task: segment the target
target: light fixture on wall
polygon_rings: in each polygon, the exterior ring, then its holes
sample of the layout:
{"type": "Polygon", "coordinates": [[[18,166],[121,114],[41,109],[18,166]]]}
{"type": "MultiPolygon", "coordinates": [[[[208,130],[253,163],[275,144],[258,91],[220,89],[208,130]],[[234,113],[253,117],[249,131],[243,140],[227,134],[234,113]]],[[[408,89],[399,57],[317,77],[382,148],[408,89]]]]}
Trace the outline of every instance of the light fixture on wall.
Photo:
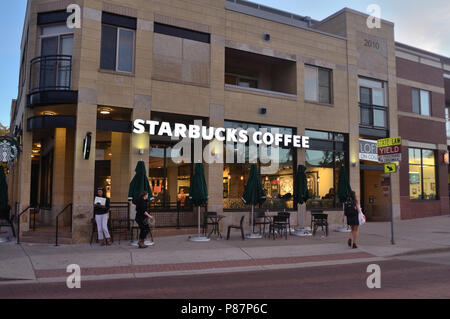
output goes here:
{"type": "Polygon", "coordinates": [[[144,149],[139,149],[138,153],[140,154],[138,155],[144,155],[145,151],[144,149]]]}
{"type": "Polygon", "coordinates": [[[105,115],[110,115],[112,111],[112,109],[111,108],[107,108],[103,107],[105,108],[100,108],[99,110],[100,114],[105,115]]]}

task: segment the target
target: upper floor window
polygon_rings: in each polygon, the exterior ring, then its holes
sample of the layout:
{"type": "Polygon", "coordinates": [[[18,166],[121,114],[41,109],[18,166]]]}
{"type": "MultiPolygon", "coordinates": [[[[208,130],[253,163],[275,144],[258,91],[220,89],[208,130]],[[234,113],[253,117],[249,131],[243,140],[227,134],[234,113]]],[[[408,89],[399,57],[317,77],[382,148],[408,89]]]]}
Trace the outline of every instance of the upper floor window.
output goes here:
{"type": "Polygon", "coordinates": [[[360,125],[385,128],[387,127],[387,103],[386,84],[385,82],[364,78],[359,78],[359,92],[360,114],[360,125]]]}
{"type": "Polygon", "coordinates": [[[40,56],[65,55],[72,55],[73,51],[73,30],[68,28],[65,24],[57,24],[55,25],[41,26],[40,39],[40,56]]]}
{"type": "Polygon", "coordinates": [[[305,65],[305,100],[310,101],[322,103],[332,104],[332,71],[328,69],[313,66],[305,65]]]}
{"type": "Polygon", "coordinates": [[[422,90],[418,89],[412,89],[412,109],[413,113],[414,113],[422,115],[430,116],[431,95],[429,91],[422,90]]]}
{"type": "Polygon", "coordinates": [[[100,67],[101,69],[133,73],[134,69],[135,41],[136,19],[103,12],[102,21],[101,57],[100,67]]]}

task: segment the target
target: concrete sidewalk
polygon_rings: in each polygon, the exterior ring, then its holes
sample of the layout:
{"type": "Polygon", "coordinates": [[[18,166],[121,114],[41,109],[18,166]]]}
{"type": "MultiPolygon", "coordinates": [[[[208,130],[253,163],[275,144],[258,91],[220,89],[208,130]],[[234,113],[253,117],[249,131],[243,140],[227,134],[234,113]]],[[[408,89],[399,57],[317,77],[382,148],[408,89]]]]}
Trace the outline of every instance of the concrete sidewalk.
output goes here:
{"type": "Polygon", "coordinates": [[[129,246],[126,240],[108,247],[87,244],[56,247],[48,244],[24,244],[18,245],[12,242],[0,245],[0,285],[16,280],[35,281],[61,281],[67,278],[66,267],[71,264],[76,264],[81,267],[83,279],[126,278],[144,276],[160,276],[214,272],[242,271],[294,267],[307,267],[341,263],[370,262],[394,256],[423,252],[450,250],[450,215],[430,218],[395,222],[396,246],[390,243],[390,223],[370,223],[360,228],[359,249],[353,250],[348,248],[347,243],[348,234],[330,231],[329,237],[323,238],[320,230],[315,237],[302,238],[288,235],[288,240],[280,239],[240,240],[239,234],[234,233],[230,241],[213,239],[207,243],[188,243],[186,235],[180,236],[155,238],[155,246],[142,250],[129,246]]]}

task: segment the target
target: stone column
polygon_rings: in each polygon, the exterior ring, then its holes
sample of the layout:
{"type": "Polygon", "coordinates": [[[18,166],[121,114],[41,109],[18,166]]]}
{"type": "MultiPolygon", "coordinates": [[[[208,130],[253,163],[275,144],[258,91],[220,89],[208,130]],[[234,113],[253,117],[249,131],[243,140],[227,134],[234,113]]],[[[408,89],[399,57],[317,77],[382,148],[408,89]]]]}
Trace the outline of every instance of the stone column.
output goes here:
{"type": "Polygon", "coordinates": [[[96,94],[96,90],[86,89],[81,89],[81,94],[77,110],[77,124],[75,136],[74,167],[73,190],[73,235],[72,239],[74,243],[85,242],[89,237],[91,229],[91,219],[93,216],[93,209],[95,165],[96,126],[97,116],[97,104],[82,103],[90,99],[81,96],[89,92],[91,96],[96,94]],[[83,154],[83,141],[89,131],[91,134],[91,153],[89,159],[84,159],[83,154]]]}
{"type": "Polygon", "coordinates": [[[65,183],[67,176],[65,176],[66,171],[65,167],[67,158],[66,151],[66,145],[67,141],[66,136],[66,128],[56,128],[55,131],[54,145],[53,174],[53,184],[52,191],[53,189],[52,200],[52,219],[56,218],[56,215],[59,214],[66,204],[65,199],[65,183]]]}
{"type": "Polygon", "coordinates": [[[130,133],[111,132],[111,151],[112,155],[111,162],[111,202],[126,202],[128,198],[128,189],[130,181],[129,161],[130,159],[129,155],[130,149],[130,133]]]}

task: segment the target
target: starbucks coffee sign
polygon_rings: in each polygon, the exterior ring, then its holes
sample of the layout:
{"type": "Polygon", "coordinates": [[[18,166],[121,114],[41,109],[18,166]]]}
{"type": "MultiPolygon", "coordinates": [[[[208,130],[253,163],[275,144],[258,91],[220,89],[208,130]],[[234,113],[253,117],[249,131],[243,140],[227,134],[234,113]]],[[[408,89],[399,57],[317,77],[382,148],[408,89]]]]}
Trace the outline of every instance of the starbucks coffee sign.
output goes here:
{"type": "Polygon", "coordinates": [[[12,161],[17,157],[19,150],[16,140],[14,138],[10,137],[2,136],[4,137],[0,137],[0,162],[5,163],[11,162],[12,161]]]}

